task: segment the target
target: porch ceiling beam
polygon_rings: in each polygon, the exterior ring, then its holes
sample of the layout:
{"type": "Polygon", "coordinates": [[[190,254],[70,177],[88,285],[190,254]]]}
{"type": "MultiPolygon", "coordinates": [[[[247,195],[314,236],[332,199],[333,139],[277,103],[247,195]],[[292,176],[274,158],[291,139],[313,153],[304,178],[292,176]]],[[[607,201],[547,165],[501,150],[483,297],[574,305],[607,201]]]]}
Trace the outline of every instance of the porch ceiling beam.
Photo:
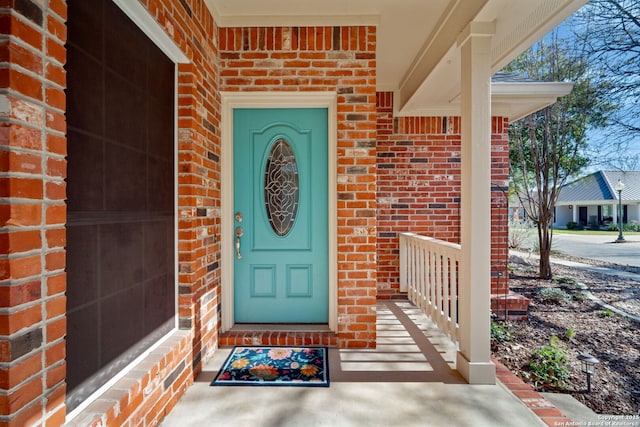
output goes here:
{"type": "Polygon", "coordinates": [[[461,51],[461,100],[462,106],[461,129],[461,253],[459,291],[459,337],[460,349],[457,356],[456,368],[470,384],[495,384],[495,368],[490,359],[490,317],[491,279],[490,275],[491,253],[491,57],[491,43],[495,28],[494,23],[474,22],[460,35],[459,44],[461,51]]]}
{"type": "Polygon", "coordinates": [[[399,109],[403,108],[406,103],[418,90],[425,80],[443,59],[451,47],[455,45],[457,38],[465,28],[479,13],[489,0],[459,0],[451,3],[433,30],[427,37],[422,48],[400,84],[400,88],[398,92],[399,109]]]}

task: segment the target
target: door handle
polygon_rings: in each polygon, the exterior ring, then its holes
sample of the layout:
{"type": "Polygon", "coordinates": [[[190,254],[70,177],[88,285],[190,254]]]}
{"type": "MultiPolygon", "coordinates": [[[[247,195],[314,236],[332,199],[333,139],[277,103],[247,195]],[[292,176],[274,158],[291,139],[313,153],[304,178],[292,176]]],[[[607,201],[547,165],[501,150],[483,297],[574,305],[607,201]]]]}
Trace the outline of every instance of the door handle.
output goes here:
{"type": "Polygon", "coordinates": [[[243,235],[243,229],[240,225],[235,228],[235,240],[236,258],[238,259],[242,259],[241,250],[240,251],[241,243],[241,238],[243,235]]]}

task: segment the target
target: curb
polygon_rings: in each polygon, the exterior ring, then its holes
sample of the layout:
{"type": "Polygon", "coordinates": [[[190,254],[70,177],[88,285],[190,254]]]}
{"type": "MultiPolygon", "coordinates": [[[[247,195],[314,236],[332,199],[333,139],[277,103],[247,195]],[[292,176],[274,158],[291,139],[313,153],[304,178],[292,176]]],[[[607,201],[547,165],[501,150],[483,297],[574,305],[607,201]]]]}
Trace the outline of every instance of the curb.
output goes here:
{"type": "Polygon", "coordinates": [[[589,291],[588,286],[582,283],[577,283],[580,288],[589,299],[594,302],[598,305],[611,311],[619,315],[634,321],[640,322],[640,317],[626,312],[611,305],[603,301],[594,295],[589,291]]]}
{"type": "Polygon", "coordinates": [[[552,403],[548,400],[540,393],[534,390],[532,386],[526,383],[500,362],[492,356],[491,359],[496,367],[496,375],[497,379],[542,420],[546,425],[555,427],[576,425],[574,421],[566,416],[552,403]]]}

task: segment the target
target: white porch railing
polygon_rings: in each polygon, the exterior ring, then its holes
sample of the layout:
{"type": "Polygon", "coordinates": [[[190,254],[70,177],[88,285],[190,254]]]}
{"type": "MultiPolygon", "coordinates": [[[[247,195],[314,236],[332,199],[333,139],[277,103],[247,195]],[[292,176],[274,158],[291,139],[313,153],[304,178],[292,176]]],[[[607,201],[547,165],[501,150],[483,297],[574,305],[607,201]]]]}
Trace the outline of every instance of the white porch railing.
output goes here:
{"type": "Polygon", "coordinates": [[[408,293],[408,298],[434,321],[441,330],[448,334],[452,342],[457,343],[458,339],[458,276],[461,248],[459,244],[455,244],[411,233],[400,233],[400,290],[408,293]]]}

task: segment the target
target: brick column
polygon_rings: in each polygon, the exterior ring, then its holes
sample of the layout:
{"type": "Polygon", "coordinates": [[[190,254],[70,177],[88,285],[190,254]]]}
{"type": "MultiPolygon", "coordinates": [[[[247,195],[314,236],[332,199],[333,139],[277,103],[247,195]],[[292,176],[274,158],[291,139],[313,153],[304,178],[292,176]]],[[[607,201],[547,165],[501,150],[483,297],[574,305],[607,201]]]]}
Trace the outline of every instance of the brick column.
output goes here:
{"type": "Polygon", "coordinates": [[[1,62],[0,121],[2,172],[0,179],[0,205],[2,224],[0,236],[2,246],[0,288],[0,426],[19,426],[37,424],[58,425],[64,423],[65,411],[64,401],[66,310],[65,287],[65,181],[66,173],[65,77],[66,5],[63,0],[39,1],[3,1],[3,7],[9,6],[0,13],[0,50],[1,62]]]}

